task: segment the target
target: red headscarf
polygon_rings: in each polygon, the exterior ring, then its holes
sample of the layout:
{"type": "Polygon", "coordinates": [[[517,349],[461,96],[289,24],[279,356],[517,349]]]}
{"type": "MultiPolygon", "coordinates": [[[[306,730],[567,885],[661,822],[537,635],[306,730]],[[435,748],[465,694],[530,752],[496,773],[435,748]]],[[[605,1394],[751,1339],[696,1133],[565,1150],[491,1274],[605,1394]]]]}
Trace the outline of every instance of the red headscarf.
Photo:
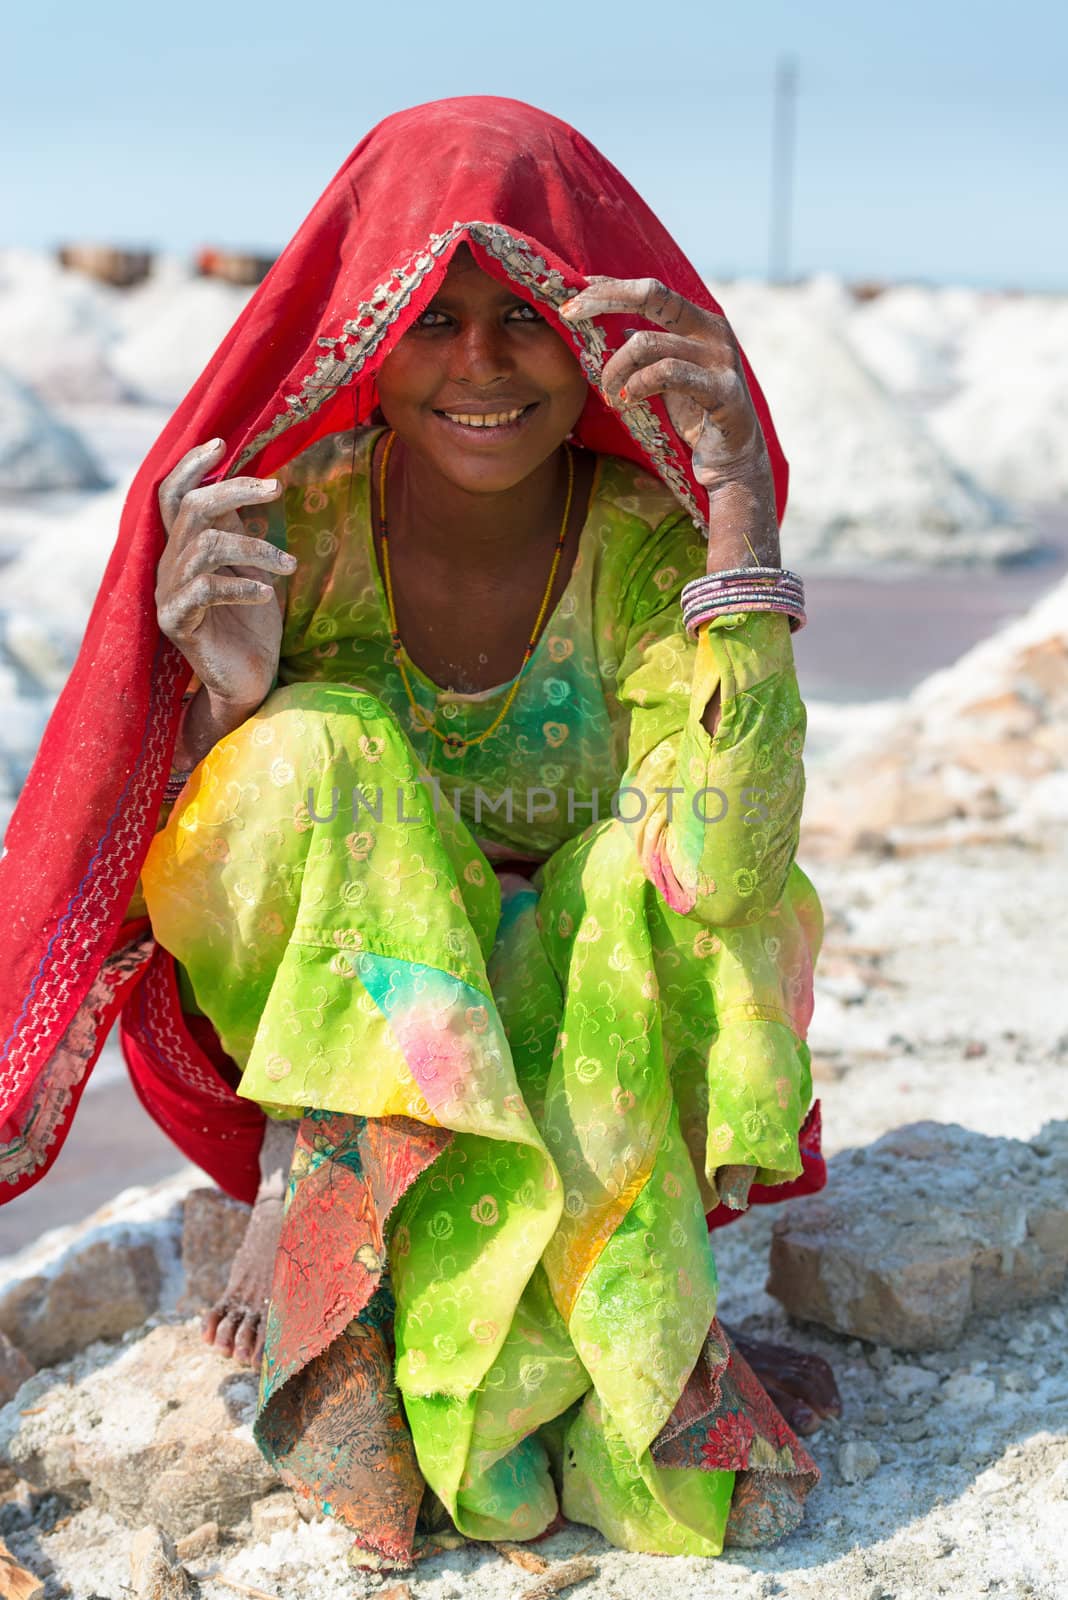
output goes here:
{"type": "MultiPolygon", "coordinates": [[[[155,570],[166,538],[157,505],[158,485],[190,447],[221,435],[228,444],[225,472],[269,474],[317,438],[368,419],[375,406],[377,367],[437,290],[455,247],[466,241],[481,266],[536,306],[575,350],[592,385],[576,437],[591,450],[624,456],[657,473],[702,526],[707,521],[707,498],[692,476],[689,450],[674,432],[659,399],[628,410],[625,421],[605,406],[596,387],[606,356],[619,347],[632,316],[570,326],[554,309],[595,275],[657,278],[703,308],[721,311],[691,264],[631,186],[582,136],[565,124],[518,101],[474,96],[437,102],[393,115],[373,130],[345,162],[164,430],[133,483],[81,650],[45,734],[9,828],[0,871],[0,903],[12,935],[0,967],[0,1177],[14,1194],[38,1179],[56,1155],[109,1022],[141,982],[152,948],[146,924],[120,926],[155,827],[190,669],[156,624],[155,570]]],[[[746,362],[745,372],[769,450],[782,518],[788,470],[762,394],[746,362]]],[[[184,1120],[180,1101],[166,1120],[171,1132],[184,1120]]]]}

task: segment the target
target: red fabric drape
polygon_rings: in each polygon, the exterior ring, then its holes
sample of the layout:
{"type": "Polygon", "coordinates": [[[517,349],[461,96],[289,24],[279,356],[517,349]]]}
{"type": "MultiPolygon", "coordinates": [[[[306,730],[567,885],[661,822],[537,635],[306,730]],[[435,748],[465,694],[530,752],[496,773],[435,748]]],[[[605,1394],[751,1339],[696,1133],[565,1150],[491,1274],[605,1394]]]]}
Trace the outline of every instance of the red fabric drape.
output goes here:
{"type": "MultiPolygon", "coordinates": [[[[88,999],[110,955],[153,832],[174,743],[188,667],[156,628],[153,580],[165,537],[157,505],[158,485],[188,449],[219,435],[228,443],[224,472],[270,473],[319,436],[368,418],[376,402],[376,368],[435,291],[458,243],[467,242],[483,266],[537,305],[580,356],[592,387],[577,434],[587,448],[631,457],[659,475],[700,522],[708,501],[691,474],[689,454],[658,400],[628,412],[626,423],[604,406],[595,387],[606,356],[619,347],[633,315],[573,329],[556,318],[555,307],[595,275],[658,278],[704,308],[721,310],[680,248],[622,176],[574,128],[517,101],[477,97],[441,101],[396,114],[374,128],[345,162],[163,431],[134,481],[79,656],[52,716],[8,831],[0,884],[9,935],[0,973],[0,1189],[9,1197],[37,1179],[65,1134],[76,1097],[55,1075],[72,1028],[83,1040],[81,1087],[102,1041],[102,1012],[88,999]],[[33,1144],[45,1110],[50,1142],[33,1144]]],[[[788,471],[759,385],[745,367],[774,468],[780,517],[785,504],[788,471]]],[[[219,1109],[216,1121],[224,1132],[230,1115],[219,1109]]]]}

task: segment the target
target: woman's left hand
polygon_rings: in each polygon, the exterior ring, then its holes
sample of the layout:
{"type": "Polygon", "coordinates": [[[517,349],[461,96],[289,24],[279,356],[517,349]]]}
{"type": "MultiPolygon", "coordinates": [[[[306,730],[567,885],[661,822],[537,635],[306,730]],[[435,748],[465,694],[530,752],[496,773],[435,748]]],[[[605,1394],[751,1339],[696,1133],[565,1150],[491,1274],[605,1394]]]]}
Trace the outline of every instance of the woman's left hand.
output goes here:
{"type": "Polygon", "coordinates": [[[779,544],[773,475],[764,438],[747,386],[738,345],[725,318],[697,306],[656,280],[593,278],[589,286],[560,307],[560,314],[570,323],[613,313],[638,315],[659,327],[634,331],[605,365],[601,388],[607,403],[618,411],[655,395],[662,395],[671,423],[692,450],[694,477],[708,490],[710,501],[710,566],[723,564],[779,564],[779,544]]]}

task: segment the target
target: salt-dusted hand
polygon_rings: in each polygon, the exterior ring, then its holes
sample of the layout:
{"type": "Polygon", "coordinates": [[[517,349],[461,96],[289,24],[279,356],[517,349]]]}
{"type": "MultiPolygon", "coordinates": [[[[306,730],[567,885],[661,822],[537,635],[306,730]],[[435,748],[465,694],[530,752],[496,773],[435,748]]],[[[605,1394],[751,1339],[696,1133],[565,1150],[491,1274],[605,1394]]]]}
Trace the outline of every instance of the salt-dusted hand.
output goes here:
{"type": "Polygon", "coordinates": [[[159,487],[159,504],[169,539],[157,570],[156,604],[160,629],[179,649],[212,699],[247,714],[260,705],[269,691],[277,669],[281,642],[283,601],[272,580],[290,575],[297,561],[267,541],[247,534],[238,511],[277,499],[283,490],[277,480],[238,477],[206,485],[202,482],[223,456],[224,441],[216,440],[190,450],[159,487]]]}
{"type": "Polygon", "coordinates": [[[608,361],[601,375],[605,402],[619,410],[661,394],[672,424],[691,449],[694,476],[710,493],[710,567],[779,563],[779,546],[773,475],[762,430],[751,399],[736,340],[725,318],[699,307],[654,279],[623,280],[599,277],[558,309],[570,323],[616,313],[637,315],[659,326],[630,332],[623,346],[608,361]]]}
{"type": "Polygon", "coordinates": [[[717,1170],[715,1177],[719,1201],[730,1209],[740,1211],[748,1209],[750,1188],[757,1170],[754,1165],[728,1165],[717,1170]]]}

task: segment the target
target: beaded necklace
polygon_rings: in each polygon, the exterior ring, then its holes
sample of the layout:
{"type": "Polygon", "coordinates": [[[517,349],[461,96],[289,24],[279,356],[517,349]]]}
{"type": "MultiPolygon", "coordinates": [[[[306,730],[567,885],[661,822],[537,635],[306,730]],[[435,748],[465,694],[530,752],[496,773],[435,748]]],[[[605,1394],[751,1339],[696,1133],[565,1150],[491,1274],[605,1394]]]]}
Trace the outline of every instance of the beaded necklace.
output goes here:
{"type": "Polygon", "coordinates": [[[454,733],[443,734],[417,701],[413,693],[405,661],[407,655],[398,629],[388,551],[388,526],[386,514],[387,474],[389,460],[396,438],[396,432],[391,432],[384,448],[380,468],[379,494],[380,530],[383,575],[394,655],[412,711],[418,721],[450,750],[459,751],[479,745],[492,734],[505,718],[518,692],[520,681],[533,654],[540,629],[544,620],[566,537],[574,489],[574,462],[572,449],[565,443],[568,472],[568,485],[563,518],[555,547],[548,581],[521,665],[500,711],[488,728],[475,738],[465,739],[454,733]]]}

